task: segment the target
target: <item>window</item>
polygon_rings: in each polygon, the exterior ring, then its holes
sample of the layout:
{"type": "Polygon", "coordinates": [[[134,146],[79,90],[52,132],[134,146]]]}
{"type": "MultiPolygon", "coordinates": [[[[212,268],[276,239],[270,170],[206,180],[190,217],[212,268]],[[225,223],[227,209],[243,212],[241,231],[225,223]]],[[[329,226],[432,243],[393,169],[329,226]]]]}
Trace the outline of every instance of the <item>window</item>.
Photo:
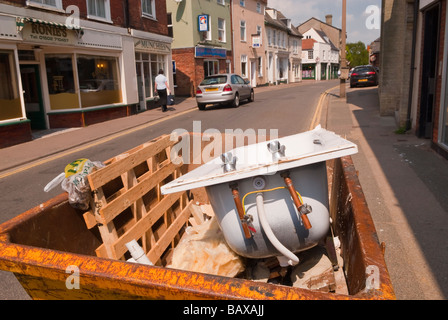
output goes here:
{"type": "Polygon", "coordinates": [[[153,18],[154,19],[156,18],[155,9],[155,0],[142,0],[142,15],[145,17],[153,18]]]}
{"type": "Polygon", "coordinates": [[[240,0],[240,6],[245,7],[245,0],[240,0]]]}
{"type": "Polygon", "coordinates": [[[212,39],[211,21],[211,16],[209,15],[207,15],[207,21],[208,31],[202,31],[200,32],[200,36],[203,41],[211,41],[212,39]]]}
{"type": "Polygon", "coordinates": [[[173,30],[172,17],[172,13],[168,13],[167,15],[167,19],[168,35],[171,37],[173,37],[173,30]]]}
{"type": "Polygon", "coordinates": [[[218,40],[221,42],[226,42],[226,23],[225,19],[218,18],[218,40]]]}
{"type": "Polygon", "coordinates": [[[272,45],[272,41],[271,34],[271,32],[272,34],[271,29],[267,29],[267,31],[268,45],[270,46],[272,45]]]}
{"type": "Polygon", "coordinates": [[[245,82],[240,76],[236,75],[232,75],[231,78],[231,84],[245,84],[245,82]]]}
{"type": "Polygon", "coordinates": [[[257,2],[256,7],[256,12],[258,13],[262,13],[262,7],[260,2],[257,2]]]}
{"type": "Polygon", "coordinates": [[[46,8],[55,9],[61,9],[62,11],[62,0],[28,0],[26,3],[31,6],[38,6],[46,8]]]}
{"type": "Polygon", "coordinates": [[[276,30],[273,30],[273,43],[272,43],[275,47],[276,43],[276,34],[277,34],[276,30]]]}
{"type": "Polygon", "coordinates": [[[0,91],[0,121],[5,120],[23,117],[22,112],[17,80],[15,64],[14,59],[14,55],[13,51],[6,50],[0,50],[0,84],[1,82],[0,91]]]}
{"type": "Polygon", "coordinates": [[[223,5],[225,5],[225,0],[217,0],[217,3],[223,5]]]}
{"type": "Polygon", "coordinates": [[[242,20],[240,22],[240,33],[241,41],[246,41],[246,22],[242,20]]]}
{"type": "Polygon", "coordinates": [[[121,102],[121,94],[119,89],[117,59],[113,57],[109,57],[88,55],[79,55],[77,58],[77,62],[79,85],[81,101],[81,107],[87,107],[117,103],[121,102]]]}
{"type": "Polygon", "coordinates": [[[50,106],[52,110],[69,109],[79,108],[79,104],[78,95],[75,91],[75,83],[73,71],[72,55],[56,54],[45,55],[45,62],[47,73],[47,78],[50,101],[50,106]]]}
{"type": "Polygon", "coordinates": [[[243,77],[247,77],[247,55],[242,55],[241,58],[241,76],[243,77]]]}
{"type": "Polygon", "coordinates": [[[209,75],[219,74],[219,62],[216,60],[205,60],[204,63],[204,77],[211,76],[209,75]]]}
{"type": "Polygon", "coordinates": [[[312,61],[313,57],[313,51],[311,50],[309,51],[308,52],[308,59],[311,59],[312,61]]]}
{"type": "Polygon", "coordinates": [[[111,21],[109,0],[87,0],[87,6],[88,18],[94,18],[104,20],[111,21]]]}
{"type": "Polygon", "coordinates": [[[258,76],[261,77],[263,76],[263,70],[262,57],[258,57],[258,76]]]}
{"type": "Polygon", "coordinates": [[[298,42],[297,40],[293,40],[293,53],[297,54],[298,52],[298,42]]]}

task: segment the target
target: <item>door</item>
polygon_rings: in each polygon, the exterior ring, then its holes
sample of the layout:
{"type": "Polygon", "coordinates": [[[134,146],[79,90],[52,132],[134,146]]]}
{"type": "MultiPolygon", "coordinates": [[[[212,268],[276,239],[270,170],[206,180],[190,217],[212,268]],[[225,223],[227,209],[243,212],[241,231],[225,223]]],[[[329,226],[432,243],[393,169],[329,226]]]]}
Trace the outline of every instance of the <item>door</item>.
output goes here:
{"type": "Polygon", "coordinates": [[[250,83],[252,87],[256,87],[256,83],[257,69],[257,65],[256,60],[251,60],[251,78],[250,83]]]}
{"type": "Polygon", "coordinates": [[[23,94],[25,104],[26,116],[31,121],[31,130],[42,130],[47,129],[42,97],[39,69],[39,65],[21,65],[20,68],[22,82],[23,94]]]}
{"type": "Polygon", "coordinates": [[[438,45],[439,45],[439,7],[438,5],[433,8],[428,10],[424,14],[424,40],[423,51],[421,99],[420,104],[419,123],[417,135],[421,138],[432,138],[432,135],[434,123],[434,110],[436,87],[438,45]]]}

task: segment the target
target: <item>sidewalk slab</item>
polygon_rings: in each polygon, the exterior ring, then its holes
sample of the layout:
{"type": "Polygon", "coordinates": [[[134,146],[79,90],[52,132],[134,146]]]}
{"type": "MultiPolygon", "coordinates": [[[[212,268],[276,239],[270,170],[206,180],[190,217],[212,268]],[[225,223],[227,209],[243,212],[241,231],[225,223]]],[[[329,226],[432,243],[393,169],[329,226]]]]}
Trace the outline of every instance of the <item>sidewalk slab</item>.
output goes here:
{"type": "Polygon", "coordinates": [[[379,241],[386,244],[385,257],[396,295],[398,299],[445,299],[448,295],[448,272],[443,261],[448,261],[448,241],[446,237],[448,230],[448,197],[446,193],[448,185],[448,162],[430,148],[430,141],[417,138],[414,133],[400,134],[395,133],[397,127],[393,117],[383,117],[379,115],[378,91],[376,87],[348,90],[346,99],[342,99],[336,94],[330,96],[327,117],[327,129],[343,135],[347,135],[347,139],[358,145],[359,153],[352,157],[378,233],[379,241]]]}

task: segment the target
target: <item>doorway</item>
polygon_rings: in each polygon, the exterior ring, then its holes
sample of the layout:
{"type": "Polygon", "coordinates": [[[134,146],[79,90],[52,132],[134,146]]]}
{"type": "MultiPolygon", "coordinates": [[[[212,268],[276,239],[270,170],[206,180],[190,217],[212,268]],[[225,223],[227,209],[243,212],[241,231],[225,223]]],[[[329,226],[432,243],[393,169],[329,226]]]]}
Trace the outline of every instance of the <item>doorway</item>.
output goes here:
{"type": "Polygon", "coordinates": [[[25,107],[27,118],[31,121],[31,130],[43,130],[47,129],[45,114],[43,103],[41,87],[40,75],[39,70],[39,65],[29,64],[23,64],[25,65],[20,65],[20,69],[25,107]]]}
{"type": "Polygon", "coordinates": [[[256,79],[257,73],[257,65],[256,60],[251,60],[251,77],[250,82],[252,87],[256,87],[257,83],[256,79]]]}
{"type": "Polygon", "coordinates": [[[439,5],[436,6],[424,12],[424,36],[422,68],[422,82],[420,108],[417,135],[421,138],[432,138],[432,135],[434,123],[434,111],[436,88],[437,66],[437,60],[439,41],[439,27],[440,23],[439,14],[439,5]]]}

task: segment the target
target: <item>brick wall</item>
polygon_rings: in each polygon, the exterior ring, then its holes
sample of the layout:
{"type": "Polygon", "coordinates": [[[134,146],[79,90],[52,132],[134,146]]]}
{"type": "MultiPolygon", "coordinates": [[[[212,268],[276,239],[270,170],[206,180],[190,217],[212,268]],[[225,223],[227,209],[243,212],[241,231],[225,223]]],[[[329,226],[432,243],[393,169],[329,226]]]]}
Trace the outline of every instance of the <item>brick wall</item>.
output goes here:
{"type": "MultiPolygon", "coordinates": [[[[172,49],[172,57],[176,64],[176,78],[177,86],[175,94],[179,96],[195,96],[195,90],[204,77],[204,58],[194,58],[195,50],[193,46],[192,48],[172,49]]],[[[219,73],[226,73],[226,60],[232,60],[232,53],[228,51],[226,59],[219,59],[219,73]]]]}
{"type": "MultiPolygon", "coordinates": [[[[126,28],[128,27],[136,29],[163,35],[168,35],[167,21],[166,0],[156,0],[155,4],[156,14],[156,19],[153,19],[142,17],[141,4],[141,0],[130,0],[126,1],[118,0],[110,0],[111,19],[114,25],[126,28]]],[[[87,0],[62,0],[62,5],[64,10],[70,5],[76,5],[79,9],[81,19],[87,19],[87,0]]],[[[12,5],[26,7],[26,0],[10,0],[8,1],[2,1],[2,3],[10,4],[12,5]]],[[[35,11],[49,12],[48,10],[32,7],[35,11]]],[[[102,23],[102,22],[95,20],[91,20],[97,22],[102,23]]],[[[51,13],[55,13],[52,10],[51,13]]]]}
{"type": "Polygon", "coordinates": [[[181,96],[194,96],[196,85],[196,65],[194,55],[194,48],[187,48],[183,49],[172,49],[172,58],[176,63],[176,77],[177,87],[174,94],[181,96]]]}

